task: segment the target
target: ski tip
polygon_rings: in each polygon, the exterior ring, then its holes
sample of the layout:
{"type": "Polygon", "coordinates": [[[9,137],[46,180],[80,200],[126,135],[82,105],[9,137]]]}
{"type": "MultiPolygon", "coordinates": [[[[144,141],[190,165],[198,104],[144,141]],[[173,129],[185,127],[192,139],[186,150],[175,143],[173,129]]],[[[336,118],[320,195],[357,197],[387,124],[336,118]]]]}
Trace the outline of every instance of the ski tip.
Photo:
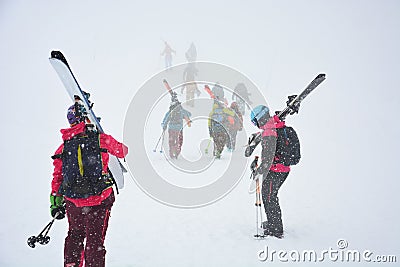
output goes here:
{"type": "Polygon", "coordinates": [[[57,58],[59,59],[64,58],[64,57],[61,51],[60,51],[55,50],[51,51],[51,58],[57,58]]]}
{"type": "Polygon", "coordinates": [[[326,78],[326,74],[325,73],[321,73],[315,78],[318,79],[324,78],[325,79],[326,78]]]}
{"type": "Polygon", "coordinates": [[[67,65],[68,65],[68,64],[64,56],[61,51],[54,50],[52,51],[51,52],[51,57],[52,59],[56,59],[60,60],[67,65]]]}

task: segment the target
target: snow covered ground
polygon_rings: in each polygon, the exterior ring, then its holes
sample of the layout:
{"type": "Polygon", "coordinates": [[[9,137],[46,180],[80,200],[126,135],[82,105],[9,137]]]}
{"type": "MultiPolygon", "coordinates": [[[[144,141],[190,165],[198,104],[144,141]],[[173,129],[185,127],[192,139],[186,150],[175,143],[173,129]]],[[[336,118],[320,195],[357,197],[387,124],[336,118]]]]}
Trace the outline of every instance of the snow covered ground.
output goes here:
{"type": "MultiPolygon", "coordinates": [[[[372,252],[372,259],[380,255],[395,255],[400,262],[399,237],[399,178],[397,172],[400,130],[396,118],[400,101],[399,85],[400,9],[399,1],[267,1],[252,3],[212,1],[193,2],[75,1],[33,1],[5,0],[0,2],[0,86],[2,94],[1,169],[3,173],[1,201],[0,238],[0,266],[62,266],[63,243],[67,228],[67,220],[57,221],[50,233],[50,244],[32,249],[27,246],[26,238],[39,232],[49,220],[49,199],[52,164],[50,157],[61,141],[58,130],[67,126],[66,111],[70,101],[48,59],[51,50],[58,49],[64,52],[83,88],[91,92],[97,114],[102,117],[103,128],[118,139],[123,140],[126,111],[135,94],[145,82],[163,69],[163,58],[159,56],[165,39],[177,52],[174,64],[185,62],[184,54],[192,41],[196,44],[199,60],[221,63],[240,71],[258,85],[273,109],[281,109],[288,95],[297,93],[320,72],[327,73],[327,80],[303,103],[299,114],[288,118],[287,123],[295,127],[301,139],[302,160],[292,171],[279,193],[286,236],[283,240],[272,239],[254,240],[255,224],[254,195],[248,194],[248,171],[228,195],[213,204],[195,209],[181,209],[162,204],[145,194],[129,176],[113,208],[106,242],[108,266],[257,266],[282,264],[277,254],[263,262],[258,259],[261,250],[287,251],[285,258],[295,266],[306,266],[308,262],[292,262],[289,253],[295,251],[314,250],[320,255],[326,250],[372,252]],[[339,249],[337,243],[341,238],[348,242],[346,250],[339,249]]],[[[185,130],[184,156],[196,158],[199,145],[207,136],[204,120],[185,130]]],[[[161,131],[160,122],[168,106],[167,100],[164,112],[154,115],[154,122],[147,125],[146,147],[152,149],[161,131]]],[[[197,186],[214,180],[212,176],[178,174],[175,181],[186,186],[197,186]]],[[[147,153],[157,170],[175,173],[161,153],[147,153]]],[[[214,162],[212,168],[221,171],[229,160],[229,154],[224,152],[222,161],[214,162]]],[[[325,255],[324,264],[336,264],[325,255]]],[[[362,266],[362,262],[347,265],[362,266]]],[[[245,127],[252,130],[248,120],[245,127]]],[[[146,158],[136,158],[139,163],[146,158]]]]}

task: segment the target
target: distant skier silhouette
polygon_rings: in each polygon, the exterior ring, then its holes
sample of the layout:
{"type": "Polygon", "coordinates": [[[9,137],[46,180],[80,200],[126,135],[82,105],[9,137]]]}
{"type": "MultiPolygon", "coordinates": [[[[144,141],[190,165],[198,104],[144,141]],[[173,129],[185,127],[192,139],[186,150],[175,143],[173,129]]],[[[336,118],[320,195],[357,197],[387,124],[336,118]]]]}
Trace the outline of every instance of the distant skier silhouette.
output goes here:
{"type": "Polygon", "coordinates": [[[161,52],[161,56],[164,56],[165,60],[165,68],[167,69],[171,67],[172,65],[172,54],[176,54],[176,51],[173,49],[171,47],[166,41],[164,41],[165,47],[162,53],[161,52]]]}
{"type": "Polygon", "coordinates": [[[199,96],[201,92],[200,91],[197,86],[195,77],[197,76],[198,70],[195,66],[195,64],[193,63],[188,63],[187,66],[184,71],[183,76],[184,85],[181,90],[182,95],[185,88],[186,90],[186,105],[189,106],[194,107],[194,97],[195,93],[199,96]]]}
{"type": "Polygon", "coordinates": [[[186,51],[185,56],[188,62],[192,62],[197,60],[197,50],[193,42],[192,42],[188,50],[186,51]]]}

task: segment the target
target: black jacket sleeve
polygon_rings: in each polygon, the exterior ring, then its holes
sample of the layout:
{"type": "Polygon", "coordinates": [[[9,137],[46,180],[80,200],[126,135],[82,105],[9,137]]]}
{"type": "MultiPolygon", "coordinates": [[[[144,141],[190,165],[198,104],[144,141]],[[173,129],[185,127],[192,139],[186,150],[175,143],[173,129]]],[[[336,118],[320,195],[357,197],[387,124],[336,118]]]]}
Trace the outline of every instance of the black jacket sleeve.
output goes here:
{"type": "Polygon", "coordinates": [[[258,173],[263,174],[267,173],[270,168],[270,167],[273,162],[275,156],[276,144],[277,137],[273,136],[266,136],[262,137],[262,143],[261,141],[262,146],[261,159],[261,163],[258,170],[258,173]]]}

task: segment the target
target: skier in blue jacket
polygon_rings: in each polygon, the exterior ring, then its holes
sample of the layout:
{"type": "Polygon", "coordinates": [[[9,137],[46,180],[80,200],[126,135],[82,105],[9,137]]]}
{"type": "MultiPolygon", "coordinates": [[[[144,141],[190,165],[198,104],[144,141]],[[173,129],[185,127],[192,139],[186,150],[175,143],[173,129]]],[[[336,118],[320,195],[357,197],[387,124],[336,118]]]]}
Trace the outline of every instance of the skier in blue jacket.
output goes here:
{"type": "Polygon", "coordinates": [[[169,144],[169,154],[171,159],[177,159],[180,153],[183,142],[183,120],[185,120],[189,128],[191,125],[190,119],[191,113],[182,107],[181,103],[175,98],[172,101],[170,105],[169,110],[165,115],[162,124],[163,129],[165,132],[168,126],[169,144]]]}

